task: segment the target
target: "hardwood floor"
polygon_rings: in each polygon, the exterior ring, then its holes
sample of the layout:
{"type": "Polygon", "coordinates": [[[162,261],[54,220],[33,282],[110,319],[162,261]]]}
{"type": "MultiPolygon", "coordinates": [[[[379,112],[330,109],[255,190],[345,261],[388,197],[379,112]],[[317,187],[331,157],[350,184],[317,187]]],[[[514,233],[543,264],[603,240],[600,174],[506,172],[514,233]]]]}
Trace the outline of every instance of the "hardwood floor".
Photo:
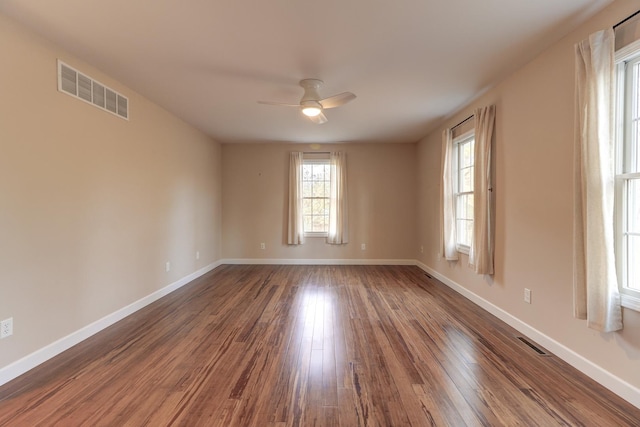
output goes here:
{"type": "Polygon", "coordinates": [[[413,266],[227,266],[222,266],[0,388],[0,426],[170,426],[465,426],[563,425],[578,426],[639,426],[640,411],[553,356],[541,356],[516,338],[517,332],[413,266]]]}

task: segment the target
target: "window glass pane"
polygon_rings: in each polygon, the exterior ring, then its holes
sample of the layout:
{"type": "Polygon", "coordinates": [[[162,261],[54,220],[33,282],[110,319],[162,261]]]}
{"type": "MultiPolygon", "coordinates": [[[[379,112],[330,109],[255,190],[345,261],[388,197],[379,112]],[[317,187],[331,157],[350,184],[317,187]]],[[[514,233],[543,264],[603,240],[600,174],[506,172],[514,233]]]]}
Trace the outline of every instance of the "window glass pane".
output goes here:
{"type": "Polygon", "coordinates": [[[473,221],[461,219],[456,220],[457,229],[456,231],[457,233],[458,245],[468,246],[472,245],[471,244],[471,240],[473,224],[473,221]]]}
{"type": "Polygon", "coordinates": [[[313,227],[312,231],[317,232],[321,232],[325,231],[325,217],[323,216],[314,216],[313,219],[313,227]]]}
{"type": "Polygon", "coordinates": [[[456,223],[456,227],[457,227],[456,231],[457,235],[457,243],[461,245],[468,245],[466,242],[466,220],[457,220],[456,223]]]}
{"type": "Polygon", "coordinates": [[[627,269],[627,286],[631,289],[640,291],[640,236],[634,235],[628,237],[627,269]]]}
{"type": "Polygon", "coordinates": [[[324,213],[324,200],[322,199],[313,199],[312,202],[312,211],[313,215],[323,215],[324,213]]]}
{"type": "Polygon", "coordinates": [[[310,181],[303,181],[303,197],[311,197],[312,195],[312,187],[313,183],[310,181]]]}
{"type": "Polygon", "coordinates": [[[460,185],[459,192],[473,192],[473,175],[474,167],[468,167],[460,170],[460,176],[459,181],[460,185]]]}
{"type": "Polygon", "coordinates": [[[460,143],[459,146],[459,166],[461,169],[469,166],[468,145],[468,143],[460,143]]]}
{"type": "Polygon", "coordinates": [[[627,190],[627,232],[640,233],[640,179],[629,179],[627,190]]]}
{"type": "Polygon", "coordinates": [[[304,215],[308,215],[311,214],[312,207],[312,203],[311,199],[303,199],[303,213],[304,215]]]}
{"type": "Polygon", "coordinates": [[[312,218],[314,218],[310,215],[304,215],[303,220],[303,229],[306,231],[312,231],[312,218]]]}
{"type": "Polygon", "coordinates": [[[473,165],[473,139],[459,144],[460,149],[459,150],[460,159],[459,160],[460,164],[459,165],[460,168],[464,168],[473,165]]]}
{"type": "Polygon", "coordinates": [[[465,155],[465,148],[467,144],[465,143],[459,143],[458,146],[458,164],[459,170],[468,166],[468,156],[465,155]]]}
{"type": "Polygon", "coordinates": [[[625,149],[625,156],[629,159],[628,161],[627,172],[632,173],[640,172],[640,144],[639,140],[640,132],[640,120],[636,117],[632,127],[633,127],[631,140],[627,141],[629,143],[625,149]]]}
{"type": "MultiPolygon", "coordinates": [[[[638,68],[640,64],[636,63],[631,68],[627,68],[627,73],[631,72],[630,73],[631,79],[626,81],[627,89],[627,96],[630,96],[631,102],[630,109],[631,119],[632,119],[638,116],[638,89],[637,91],[638,83],[638,68]]],[[[629,74],[627,74],[626,78],[629,78],[629,74]]]]}
{"type": "Polygon", "coordinates": [[[466,244],[467,246],[471,246],[472,241],[473,229],[473,220],[468,220],[470,221],[466,221],[466,237],[465,235],[466,240],[466,244]]]}
{"type": "Polygon", "coordinates": [[[313,165],[313,179],[316,180],[324,180],[325,175],[324,170],[325,170],[324,165],[320,164],[317,164],[313,165]]]}
{"type": "Polygon", "coordinates": [[[324,181],[316,181],[314,182],[313,183],[312,196],[315,197],[324,197],[324,190],[325,186],[324,185],[324,181]]]}
{"type": "Polygon", "coordinates": [[[468,220],[471,219],[469,213],[469,199],[472,197],[469,195],[465,195],[461,197],[460,214],[460,218],[468,220]]]}
{"type": "Polygon", "coordinates": [[[473,220],[473,194],[464,194],[458,196],[457,201],[457,215],[456,215],[458,219],[473,220]]]}
{"type": "Polygon", "coordinates": [[[640,115],[639,107],[640,103],[640,63],[633,59],[635,63],[631,69],[631,79],[626,81],[629,86],[627,89],[630,100],[630,111],[625,114],[626,119],[628,122],[628,131],[631,133],[625,137],[625,146],[623,151],[625,162],[623,171],[626,173],[640,172],[640,152],[638,139],[640,128],[640,123],[638,119],[640,115]]]}
{"type": "Polygon", "coordinates": [[[311,165],[306,164],[304,165],[303,166],[303,181],[307,181],[311,180],[312,170],[312,169],[311,165]]]}

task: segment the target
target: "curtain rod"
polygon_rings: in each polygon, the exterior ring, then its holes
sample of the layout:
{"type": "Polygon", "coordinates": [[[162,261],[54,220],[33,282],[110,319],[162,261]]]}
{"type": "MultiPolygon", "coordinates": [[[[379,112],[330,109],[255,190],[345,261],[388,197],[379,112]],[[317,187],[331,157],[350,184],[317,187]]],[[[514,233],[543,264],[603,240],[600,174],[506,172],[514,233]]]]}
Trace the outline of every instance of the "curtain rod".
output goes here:
{"type": "Polygon", "coordinates": [[[324,151],[313,151],[309,152],[303,152],[303,154],[329,154],[332,152],[324,151]]]}
{"type": "Polygon", "coordinates": [[[623,24],[633,18],[637,15],[640,14],[640,10],[639,10],[634,13],[616,24],[613,27],[614,30],[619,26],[623,24]]]}
{"type": "Polygon", "coordinates": [[[451,127],[451,131],[452,130],[460,126],[466,122],[474,118],[474,116],[473,114],[471,115],[460,122],[454,126],[451,127]]]}

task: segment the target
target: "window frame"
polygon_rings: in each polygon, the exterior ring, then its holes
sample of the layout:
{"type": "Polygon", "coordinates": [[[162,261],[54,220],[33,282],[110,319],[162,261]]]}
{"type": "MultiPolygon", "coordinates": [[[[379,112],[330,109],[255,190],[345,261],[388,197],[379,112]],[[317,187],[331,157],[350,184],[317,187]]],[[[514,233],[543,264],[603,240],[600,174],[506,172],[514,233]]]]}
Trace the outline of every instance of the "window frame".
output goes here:
{"type": "MultiPolygon", "coordinates": [[[[627,229],[628,220],[627,215],[628,208],[626,195],[629,181],[633,179],[640,179],[640,164],[634,166],[638,172],[629,172],[632,156],[625,156],[629,148],[634,149],[632,139],[631,124],[628,116],[635,110],[636,114],[636,120],[640,118],[640,51],[640,39],[617,51],[615,55],[616,77],[616,116],[615,142],[614,201],[615,253],[618,282],[622,306],[633,310],[640,311],[640,289],[633,289],[628,286],[628,253],[627,247],[629,231],[627,229]],[[632,101],[633,96],[626,96],[634,90],[628,86],[632,83],[633,72],[628,68],[636,66],[636,106],[632,101]]],[[[636,149],[640,149],[640,134],[636,134],[636,149]]]]}
{"type": "Polygon", "coordinates": [[[458,221],[471,221],[471,227],[473,227],[473,212],[471,212],[472,218],[461,218],[459,211],[459,197],[464,196],[469,196],[473,199],[475,188],[475,184],[473,178],[473,172],[475,169],[475,159],[473,156],[472,164],[464,167],[472,169],[471,178],[472,191],[460,191],[460,152],[462,144],[472,141],[472,154],[475,150],[475,127],[465,132],[452,138],[452,171],[453,181],[452,183],[455,215],[456,243],[456,250],[461,253],[468,255],[470,251],[473,237],[473,232],[471,232],[469,245],[461,243],[458,225],[458,221]]]}
{"type": "MultiPolygon", "coordinates": [[[[302,224],[305,237],[317,237],[324,238],[328,237],[329,227],[329,210],[326,215],[326,231],[321,232],[315,231],[307,231],[304,226],[305,220],[304,199],[317,199],[317,197],[305,197],[304,192],[304,166],[309,165],[320,164],[330,166],[330,160],[328,156],[323,156],[303,157],[302,167],[303,169],[301,176],[302,181],[301,184],[303,188],[302,191],[303,215],[303,224],[302,224]]],[[[327,197],[322,197],[330,204],[331,202],[330,193],[327,197]]],[[[330,186],[330,176],[328,180],[330,186]]]]}

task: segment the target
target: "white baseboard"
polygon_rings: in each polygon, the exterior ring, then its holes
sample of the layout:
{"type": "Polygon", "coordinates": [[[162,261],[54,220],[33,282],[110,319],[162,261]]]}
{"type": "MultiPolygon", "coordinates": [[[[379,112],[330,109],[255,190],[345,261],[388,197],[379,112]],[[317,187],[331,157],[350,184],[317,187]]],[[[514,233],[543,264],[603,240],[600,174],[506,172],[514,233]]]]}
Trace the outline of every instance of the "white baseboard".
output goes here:
{"type": "Polygon", "coordinates": [[[238,264],[261,265],[270,265],[274,264],[287,265],[416,265],[416,260],[400,259],[269,259],[265,258],[251,259],[239,258],[241,259],[225,259],[221,260],[221,264],[238,264]]]}
{"type": "Polygon", "coordinates": [[[640,408],[640,389],[632,385],[592,362],[567,347],[505,311],[470,291],[454,281],[444,276],[421,262],[416,261],[416,265],[429,274],[482,308],[500,319],[518,331],[539,344],[561,359],[635,406],[640,408]]]}
{"type": "Polygon", "coordinates": [[[170,284],[165,287],[122,308],[42,348],[0,369],[0,386],[23,374],[37,366],[126,317],[210,271],[223,263],[219,261],[208,265],[170,284]]]}

